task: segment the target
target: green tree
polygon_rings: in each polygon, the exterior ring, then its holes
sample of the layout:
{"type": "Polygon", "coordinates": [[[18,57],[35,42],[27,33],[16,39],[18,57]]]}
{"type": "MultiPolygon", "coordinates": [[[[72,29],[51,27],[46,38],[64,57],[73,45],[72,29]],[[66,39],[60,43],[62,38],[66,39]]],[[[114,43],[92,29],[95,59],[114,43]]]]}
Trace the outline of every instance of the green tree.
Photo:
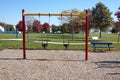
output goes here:
{"type": "Polygon", "coordinates": [[[52,30],[53,33],[57,32],[57,26],[53,24],[52,26],[51,24],[52,30]]]}
{"type": "Polygon", "coordinates": [[[95,24],[92,24],[93,27],[97,29],[100,29],[100,39],[101,37],[101,31],[106,30],[110,25],[112,21],[111,14],[110,10],[102,3],[100,2],[96,4],[96,7],[93,7],[92,11],[93,23],[95,24]]]}
{"type": "Polygon", "coordinates": [[[64,33],[69,32],[67,31],[68,23],[63,23],[63,25],[61,25],[61,32],[64,33]]]}
{"type": "Polygon", "coordinates": [[[5,24],[7,25],[4,27],[6,31],[14,31],[15,30],[13,25],[9,24],[5,24]]]}
{"type": "Polygon", "coordinates": [[[0,22],[0,26],[5,27],[6,25],[6,23],[2,22],[0,22]]]}
{"type": "Polygon", "coordinates": [[[0,22],[0,26],[4,27],[6,30],[7,31],[14,31],[15,30],[13,25],[2,22],[0,22]]]}
{"type": "Polygon", "coordinates": [[[14,31],[15,30],[13,26],[12,25],[9,29],[9,31],[14,31]]]}
{"type": "Polygon", "coordinates": [[[29,26],[27,30],[28,33],[33,32],[33,27],[31,26],[29,26]]]}
{"type": "Polygon", "coordinates": [[[118,31],[118,29],[114,28],[112,28],[111,32],[113,33],[117,33],[118,31]]]}

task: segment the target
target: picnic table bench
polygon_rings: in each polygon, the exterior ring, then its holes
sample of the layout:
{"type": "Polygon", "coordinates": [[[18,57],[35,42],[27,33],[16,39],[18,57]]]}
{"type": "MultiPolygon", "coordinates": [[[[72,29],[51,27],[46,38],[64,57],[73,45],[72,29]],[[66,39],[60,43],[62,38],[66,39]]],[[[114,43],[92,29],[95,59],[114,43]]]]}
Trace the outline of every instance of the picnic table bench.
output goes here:
{"type": "Polygon", "coordinates": [[[96,50],[96,48],[109,48],[109,52],[110,50],[110,48],[115,48],[112,46],[112,42],[91,42],[92,46],[93,44],[92,49],[93,47],[95,52],[96,50]]]}

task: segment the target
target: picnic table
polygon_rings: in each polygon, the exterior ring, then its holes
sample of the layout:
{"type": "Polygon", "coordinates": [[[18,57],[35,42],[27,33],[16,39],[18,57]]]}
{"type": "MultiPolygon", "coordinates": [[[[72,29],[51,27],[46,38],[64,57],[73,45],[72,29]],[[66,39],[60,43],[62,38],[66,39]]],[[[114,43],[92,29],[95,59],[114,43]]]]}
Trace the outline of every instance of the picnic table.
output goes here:
{"type": "Polygon", "coordinates": [[[112,42],[91,42],[92,48],[94,48],[94,51],[96,51],[96,48],[109,48],[109,52],[110,50],[110,48],[115,48],[112,46],[112,42]]]}

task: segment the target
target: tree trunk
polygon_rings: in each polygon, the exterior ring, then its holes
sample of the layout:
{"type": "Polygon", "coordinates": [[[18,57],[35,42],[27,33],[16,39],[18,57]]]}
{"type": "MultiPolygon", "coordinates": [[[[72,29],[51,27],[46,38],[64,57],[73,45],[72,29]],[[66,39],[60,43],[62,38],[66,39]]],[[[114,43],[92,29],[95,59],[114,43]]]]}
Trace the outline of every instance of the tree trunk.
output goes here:
{"type": "Polygon", "coordinates": [[[74,28],[72,26],[72,42],[74,38],[74,28]]]}
{"type": "Polygon", "coordinates": [[[100,34],[99,38],[101,39],[102,35],[101,34],[101,26],[100,29],[100,34]]]}

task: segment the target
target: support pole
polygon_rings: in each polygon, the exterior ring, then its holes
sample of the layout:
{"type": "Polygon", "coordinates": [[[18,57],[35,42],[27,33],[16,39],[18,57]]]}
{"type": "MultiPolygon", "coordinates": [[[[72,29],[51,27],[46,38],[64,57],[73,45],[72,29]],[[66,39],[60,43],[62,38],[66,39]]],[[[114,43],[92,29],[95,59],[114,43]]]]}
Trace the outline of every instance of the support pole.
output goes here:
{"type": "Polygon", "coordinates": [[[86,46],[86,50],[85,53],[86,51],[85,58],[86,62],[88,59],[88,10],[86,10],[86,41],[85,45],[86,43],[85,48],[86,46]]]}
{"type": "Polygon", "coordinates": [[[26,59],[26,43],[25,34],[26,32],[25,23],[24,10],[23,8],[22,11],[22,20],[23,32],[23,59],[26,59]]]}

